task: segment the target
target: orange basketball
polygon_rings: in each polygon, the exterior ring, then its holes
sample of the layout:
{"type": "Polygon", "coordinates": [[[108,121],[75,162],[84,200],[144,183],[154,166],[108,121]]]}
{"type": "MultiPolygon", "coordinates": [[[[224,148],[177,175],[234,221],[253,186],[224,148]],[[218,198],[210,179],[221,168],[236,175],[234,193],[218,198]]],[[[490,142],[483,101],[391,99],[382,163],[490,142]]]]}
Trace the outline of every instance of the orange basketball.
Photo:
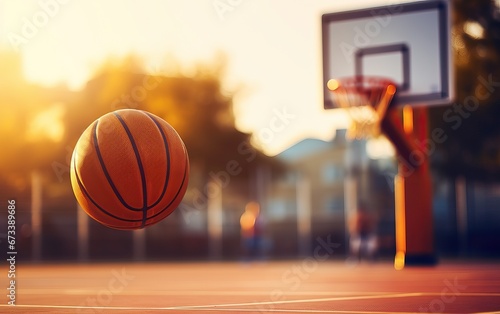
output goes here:
{"type": "Polygon", "coordinates": [[[79,203],[89,216],[106,226],[117,229],[138,229],[157,223],[172,213],[180,203],[186,191],[189,174],[189,165],[188,156],[184,143],[172,126],[159,117],[144,111],[129,109],[124,109],[105,114],[90,125],[80,137],[73,152],[70,172],[72,188],[79,203]]]}

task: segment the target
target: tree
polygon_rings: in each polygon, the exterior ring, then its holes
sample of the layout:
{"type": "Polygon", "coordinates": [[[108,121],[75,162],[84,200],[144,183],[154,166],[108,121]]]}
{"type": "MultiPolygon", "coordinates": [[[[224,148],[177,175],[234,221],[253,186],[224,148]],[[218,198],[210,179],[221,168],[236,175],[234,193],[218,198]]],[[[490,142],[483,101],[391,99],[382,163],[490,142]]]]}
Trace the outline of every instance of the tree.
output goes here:
{"type": "Polygon", "coordinates": [[[2,149],[0,156],[0,174],[4,179],[9,178],[21,182],[26,186],[27,176],[32,170],[42,168],[55,159],[54,153],[61,144],[64,131],[62,124],[62,103],[71,97],[71,93],[63,86],[51,88],[45,88],[26,81],[22,75],[21,62],[21,57],[14,53],[0,52],[0,94],[0,145],[2,149]]]}
{"type": "Polygon", "coordinates": [[[430,108],[431,124],[431,130],[435,128],[443,128],[447,137],[446,141],[437,147],[437,152],[432,157],[434,167],[443,174],[450,177],[463,176],[472,179],[486,181],[498,181],[500,177],[500,124],[498,120],[500,113],[500,10],[492,0],[454,0],[453,5],[453,21],[452,32],[453,56],[455,61],[456,93],[456,102],[450,106],[430,108]]]}
{"type": "Polygon", "coordinates": [[[276,165],[274,161],[252,147],[249,143],[250,134],[240,132],[235,127],[235,118],[233,114],[232,94],[223,93],[222,82],[223,62],[216,63],[213,67],[200,65],[197,72],[192,76],[175,75],[167,77],[156,73],[147,73],[136,57],[128,57],[122,63],[114,64],[109,63],[103,66],[95,77],[89,81],[84,89],[70,106],[66,117],[67,141],[72,147],[81,133],[91,122],[107,112],[126,108],[146,110],[163,118],[176,129],[185,143],[194,169],[208,175],[209,172],[224,170],[232,159],[248,166],[243,168],[240,175],[245,176],[261,163],[276,165]]]}
{"type": "Polygon", "coordinates": [[[82,90],[73,93],[63,86],[48,88],[28,83],[22,76],[20,55],[0,55],[0,63],[5,70],[0,73],[0,129],[2,133],[0,140],[4,149],[0,157],[0,173],[5,183],[14,176],[23,182],[23,186],[29,185],[29,175],[34,169],[43,172],[49,181],[69,184],[69,163],[73,147],[84,130],[95,120],[106,113],[125,108],[145,110],[162,117],[176,129],[184,141],[188,150],[195,185],[204,185],[213,173],[224,171],[235,162],[239,163],[238,178],[244,180],[258,167],[264,165],[277,166],[276,162],[251,146],[249,142],[250,135],[236,130],[233,112],[232,94],[224,92],[222,87],[224,60],[210,65],[200,65],[191,77],[179,74],[168,76],[147,72],[140,58],[133,56],[113,62],[105,62],[82,90]],[[49,131],[57,127],[61,134],[57,138],[49,131]],[[37,127],[36,119],[44,123],[37,127]]]}

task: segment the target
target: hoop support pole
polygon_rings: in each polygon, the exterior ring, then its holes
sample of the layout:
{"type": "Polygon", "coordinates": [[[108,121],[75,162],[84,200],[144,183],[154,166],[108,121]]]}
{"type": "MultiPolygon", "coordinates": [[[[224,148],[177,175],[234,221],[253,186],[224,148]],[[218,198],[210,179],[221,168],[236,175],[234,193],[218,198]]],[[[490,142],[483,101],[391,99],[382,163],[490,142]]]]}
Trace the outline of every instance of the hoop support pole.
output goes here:
{"type": "Polygon", "coordinates": [[[429,159],[423,145],[426,141],[428,136],[428,120],[426,107],[411,108],[407,107],[402,119],[411,119],[411,121],[397,121],[395,114],[391,112],[391,122],[386,124],[384,130],[386,131],[387,124],[393,126],[386,135],[395,145],[400,158],[398,158],[398,174],[395,179],[396,254],[394,263],[395,269],[401,269],[406,265],[433,265],[437,263],[434,253],[433,222],[432,211],[432,188],[430,172],[429,159]],[[407,133],[402,125],[406,125],[407,133]]]}

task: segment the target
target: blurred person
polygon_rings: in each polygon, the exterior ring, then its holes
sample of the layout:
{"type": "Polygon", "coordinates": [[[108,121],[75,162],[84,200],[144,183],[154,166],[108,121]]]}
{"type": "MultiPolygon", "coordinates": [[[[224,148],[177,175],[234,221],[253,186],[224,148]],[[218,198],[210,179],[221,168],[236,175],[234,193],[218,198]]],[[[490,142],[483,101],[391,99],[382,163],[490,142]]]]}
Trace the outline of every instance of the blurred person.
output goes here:
{"type": "Polygon", "coordinates": [[[250,259],[260,257],[262,248],[261,249],[262,235],[262,218],[260,214],[260,205],[256,202],[250,202],[246,205],[245,210],[240,219],[241,233],[242,245],[243,251],[243,255],[245,259],[250,259]]]}
{"type": "Polygon", "coordinates": [[[353,216],[349,219],[349,253],[348,262],[357,263],[364,259],[372,261],[376,258],[376,255],[378,246],[375,226],[376,224],[374,216],[368,211],[364,205],[361,205],[353,216]]]}

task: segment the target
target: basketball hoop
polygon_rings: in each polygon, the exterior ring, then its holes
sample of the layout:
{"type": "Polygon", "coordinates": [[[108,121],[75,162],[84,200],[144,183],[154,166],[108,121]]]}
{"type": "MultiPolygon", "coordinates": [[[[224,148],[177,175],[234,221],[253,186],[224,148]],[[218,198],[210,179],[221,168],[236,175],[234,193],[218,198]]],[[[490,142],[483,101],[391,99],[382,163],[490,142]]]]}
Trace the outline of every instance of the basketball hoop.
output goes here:
{"type": "Polygon", "coordinates": [[[396,87],[395,83],[388,79],[380,77],[370,76],[355,76],[338,79],[332,79],[328,81],[327,86],[333,94],[334,101],[342,108],[346,109],[352,120],[351,124],[347,132],[347,138],[351,140],[354,139],[365,139],[371,137],[376,137],[380,135],[380,125],[386,113],[388,107],[396,91],[396,87]]]}

